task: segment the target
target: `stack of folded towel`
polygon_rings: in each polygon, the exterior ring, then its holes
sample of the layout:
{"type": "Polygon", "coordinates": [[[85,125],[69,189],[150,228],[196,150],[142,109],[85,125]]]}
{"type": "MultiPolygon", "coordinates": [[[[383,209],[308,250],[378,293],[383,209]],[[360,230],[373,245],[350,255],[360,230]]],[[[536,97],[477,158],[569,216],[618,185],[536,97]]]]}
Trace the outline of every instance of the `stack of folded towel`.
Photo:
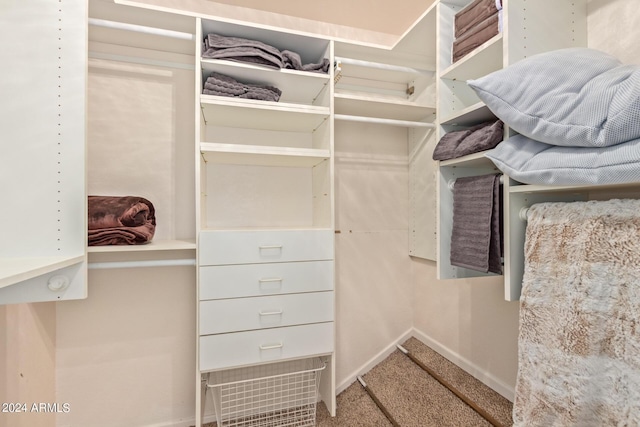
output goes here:
{"type": "Polygon", "coordinates": [[[211,33],[204,40],[204,47],[202,55],[205,58],[230,60],[257,64],[279,69],[284,67],[282,56],[280,52],[277,48],[261,42],[237,37],[226,37],[211,33]]]}
{"type": "Polygon", "coordinates": [[[207,79],[204,84],[203,94],[261,100],[277,102],[280,98],[281,92],[278,88],[272,86],[241,83],[230,77],[219,73],[213,72],[207,79]]]}
{"type": "Polygon", "coordinates": [[[142,244],[151,241],[154,235],[156,223],[154,205],[145,198],[130,196],[88,196],[88,246],[115,245],[129,245],[142,244]]]}
{"type": "Polygon", "coordinates": [[[227,37],[211,33],[205,37],[204,41],[202,57],[206,58],[227,60],[250,63],[279,69],[286,68],[303,71],[328,73],[329,67],[329,61],[326,57],[317,63],[313,63],[303,64],[299,54],[288,50],[281,51],[275,47],[259,41],[235,37],[227,37]]]}
{"type": "Polygon", "coordinates": [[[455,39],[453,43],[452,54],[452,62],[456,62],[476,48],[498,34],[502,31],[502,0],[475,0],[455,15],[454,22],[454,31],[455,39]]]}

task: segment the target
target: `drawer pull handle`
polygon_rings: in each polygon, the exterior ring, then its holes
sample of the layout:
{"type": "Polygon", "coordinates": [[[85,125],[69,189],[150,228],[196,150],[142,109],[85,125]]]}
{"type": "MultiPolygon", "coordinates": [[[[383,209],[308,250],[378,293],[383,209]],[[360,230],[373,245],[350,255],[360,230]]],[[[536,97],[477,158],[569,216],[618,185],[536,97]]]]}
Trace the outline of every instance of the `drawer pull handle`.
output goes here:
{"type": "Polygon", "coordinates": [[[261,245],[263,246],[259,246],[260,251],[261,250],[274,249],[282,249],[283,245],[261,245]]]}
{"type": "Polygon", "coordinates": [[[283,279],[280,277],[276,277],[272,278],[268,278],[258,279],[259,283],[279,282],[282,282],[283,279]]]}
{"type": "Polygon", "coordinates": [[[268,350],[281,348],[283,347],[283,343],[281,341],[281,343],[269,345],[261,345],[259,346],[260,350],[268,350]]]}
{"type": "Polygon", "coordinates": [[[260,311],[259,314],[261,316],[280,315],[284,312],[283,311],[281,308],[280,310],[264,311],[260,311]]]}

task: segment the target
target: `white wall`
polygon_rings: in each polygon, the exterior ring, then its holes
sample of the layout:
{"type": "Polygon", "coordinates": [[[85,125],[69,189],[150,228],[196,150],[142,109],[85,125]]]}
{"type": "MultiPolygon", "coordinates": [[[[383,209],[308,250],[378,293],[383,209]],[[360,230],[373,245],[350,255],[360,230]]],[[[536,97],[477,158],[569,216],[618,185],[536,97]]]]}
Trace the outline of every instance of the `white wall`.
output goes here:
{"type": "Polygon", "coordinates": [[[191,267],[162,267],[150,269],[91,270],[89,276],[89,299],[57,303],[57,398],[71,404],[71,412],[58,415],[58,426],[91,427],[124,427],[157,425],[193,421],[195,406],[195,269],[191,267]]]}
{"type": "Polygon", "coordinates": [[[640,45],[639,41],[640,17],[640,9],[637,0],[590,0],[588,4],[588,43],[590,47],[604,51],[615,56],[625,63],[640,64],[640,45]]]}
{"type": "Polygon", "coordinates": [[[56,422],[56,413],[51,405],[41,413],[40,403],[48,404],[63,403],[55,393],[56,359],[56,303],[36,303],[34,304],[19,304],[0,306],[0,404],[7,403],[20,404],[19,408],[22,412],[3,413],[0,407],[0,426],[15,427],[54,427],[56,422]],[[32,407],[36,404],[37,411],[32,407]]]}
{"type": "Polygon", "coordinates": [[[337,327],[336,372],[337,384],[340,388],[360,374],[367,363],[410,329],[412,324],[412,288],[408,252],[408,168],[407,133],[403,128],[348,122],[337,122],[335,131],[336,181],[336,229],[340,231],[336,236],[337,305],[336,316],[337,327]]]}

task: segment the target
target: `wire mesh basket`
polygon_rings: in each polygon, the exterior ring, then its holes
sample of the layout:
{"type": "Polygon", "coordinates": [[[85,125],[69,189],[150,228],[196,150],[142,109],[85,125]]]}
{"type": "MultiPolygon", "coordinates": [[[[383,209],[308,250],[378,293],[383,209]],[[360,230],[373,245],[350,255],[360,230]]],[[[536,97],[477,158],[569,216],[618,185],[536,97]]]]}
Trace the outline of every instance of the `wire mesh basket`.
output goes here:
{"type": "Polygon", "coordinates": [[[299,427],[315,425],[319,383],[322,370],[327,366],[320,358],[296,360],[214,372],[210,373],[207,385],[211,392],[216,413],[217,427],[277,427],[292,426],[299,427]]]}

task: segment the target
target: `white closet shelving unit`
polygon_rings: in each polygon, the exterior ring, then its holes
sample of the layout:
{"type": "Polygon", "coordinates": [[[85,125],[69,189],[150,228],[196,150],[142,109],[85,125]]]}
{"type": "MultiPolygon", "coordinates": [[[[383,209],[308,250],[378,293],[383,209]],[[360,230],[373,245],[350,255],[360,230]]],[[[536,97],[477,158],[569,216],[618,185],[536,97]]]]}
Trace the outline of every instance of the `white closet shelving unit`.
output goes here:
{"type": "Polygon", "coordinates": [[[196,209],[198,233],[197,252],[198,276],[197,426],[202,422],[202,380],[211,384],[218,373],[238,368],[261,369],[275,363],[320,357],[326,364],[320,385],[320,393],[330,412],[335,413],[334,320],[334,212],[333,178],[333,70],[321,73],[284,69],[277,70],[245,63],[203,58],[201,42],[209,33],[260,41],[280,49],[300,53],[304,64],[333,58],[333,45],[330,41],[269,29],[245,26],[213,19],[197,19],[196,90],[196,164],[197,190],[196,209]],[[203,84],[212,71],[223,74],[240,82],[275,86],[283,92],[278,103],[202,94],[203,84]]]}
{"type": "Polygon", "coordinates": [[[353,121],[367,123],[373,126],[393,126],[406,128],[406,138],[389,143],[407,142],[409,155],[408,162],[410,178],[410,198],[409,255],[435,260],[436,253],[435,238],[436,233],[435,190],[434,185],[437,166],[430,156],[434,142],[435,100],[435,83],[436,9],[435,3],[418,18],[393,47],[387,49],[336,41],[335,116],[337,126],[353,121]]]}
{"type": "Polygon", "coordinates": [[[86,83],[86,3],[76,0],[60,4],[42,0],[26,0],[3,5],[0,20],[0,33],[5,41],[0,47],[5,67],[1,88],[4,100],[0,117],[0,129],[3,153],[0,157],[1,194],[4,206],[0,210],[0,304],[76,299],[85,298],[87,293],[85,247],[86,243],[85,138],[85,104],[84,91],[86,83]],[[37,45],[42,50],[37,58],[23,54],[37,45]]]}
{"type": "MultiPolygon", "coordinates": [[[[495,118],[465,81],[477,78],[507,66],[519,60],[538,53],[567,47],[586,46],[586,27],[587,1],[557,2],[549,0],[532,2],[524,0],[503,0],[503,31],[452,65],[453,22],[455,14],[472,2],[469,0],[446,0],[438,4],[438,139],[448,132],[466,128],[495,118]]],[[[571,187],[524,186],[505,176],[503,187],[504,201],[504,267],[505,299],[511,301],[519,299],[524,263],[523,247],[526,222],[520,218],[520,209],[536,202],[547,201],[566,201],[583,200],[588,197],[583,189],[571,187]]],[[[438,279],[447,279],[487,276],[487,274],[451,265],[449,261],[453,198],[450,184],[455,178],[500,172],[482,152],[459,158],[439,162],[438,187],[438,279]]],[[[505,125],[505,138],[514,133],[505,125]]]]}

